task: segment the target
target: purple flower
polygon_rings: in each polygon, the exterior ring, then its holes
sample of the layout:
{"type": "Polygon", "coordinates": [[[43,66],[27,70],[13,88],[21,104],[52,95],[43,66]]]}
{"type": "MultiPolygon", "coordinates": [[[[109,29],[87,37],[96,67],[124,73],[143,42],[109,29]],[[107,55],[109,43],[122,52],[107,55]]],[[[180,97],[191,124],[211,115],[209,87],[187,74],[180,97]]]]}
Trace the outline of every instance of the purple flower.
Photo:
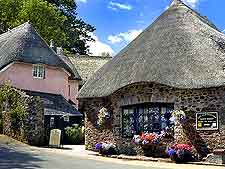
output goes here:
{"type": "Polygon", "coordinates": [[[101,143],[97,143],[95,146],[96,149],[98,150],[102,149],[102,144],[101,143]]]}
{"type": "Polygon", "coordinates": [[[152,143],[155,144],[159,144],[160,141],[157,139],[155,139],[155,141],[154,139],[152,143]]]}
{"type": "Polygon", "coordinates": [[[176,150],[172,149],[169,149],[167,152],[168,155],[171,156],[175,155],[177,153],[176,150]]]}
{"type": "Polygon", "coordinates": [[[183,124],[185,124],[187,122],[187,118],[184,116],[183,115],[180,119],[180,123],[183,124]]]}
{"type": "Polygon", "coordinates": [[[150,142],[146,140],[145,140],[141,143],[144,145],[148,144],[150,142]]]}

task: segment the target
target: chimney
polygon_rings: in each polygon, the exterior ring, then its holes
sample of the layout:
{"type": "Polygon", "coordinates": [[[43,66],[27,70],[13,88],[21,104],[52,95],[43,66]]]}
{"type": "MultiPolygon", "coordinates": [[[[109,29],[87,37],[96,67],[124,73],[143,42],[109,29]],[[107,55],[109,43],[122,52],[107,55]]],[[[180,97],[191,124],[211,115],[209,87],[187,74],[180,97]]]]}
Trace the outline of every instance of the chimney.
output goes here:
{"type": "Polygon", "coordinates": [[[50,48],[56,52],[56,47],[55,47],[53,39],[51,39],[50,42],[50,48]]]}
{"type": "Polygon", "coordinates": [[[63,55],[64,55],[62,47],[58,47],[57,46],[56,51],[57,54],[62,56],[63,55]]]}

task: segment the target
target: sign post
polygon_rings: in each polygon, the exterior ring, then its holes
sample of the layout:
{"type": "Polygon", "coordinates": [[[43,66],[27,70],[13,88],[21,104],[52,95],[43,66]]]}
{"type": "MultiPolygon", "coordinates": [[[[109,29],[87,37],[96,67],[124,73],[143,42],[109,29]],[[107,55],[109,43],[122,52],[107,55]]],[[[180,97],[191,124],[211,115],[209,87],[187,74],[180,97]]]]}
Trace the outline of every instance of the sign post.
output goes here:
{"type": "Polygon", "coordinates": [[[219,124],[218,121],[218,112],[205,112],[203,113],[197,113],[196,116],[196,129],[199,130],[217,130],[219,129],[218,124],[219,124]]]}

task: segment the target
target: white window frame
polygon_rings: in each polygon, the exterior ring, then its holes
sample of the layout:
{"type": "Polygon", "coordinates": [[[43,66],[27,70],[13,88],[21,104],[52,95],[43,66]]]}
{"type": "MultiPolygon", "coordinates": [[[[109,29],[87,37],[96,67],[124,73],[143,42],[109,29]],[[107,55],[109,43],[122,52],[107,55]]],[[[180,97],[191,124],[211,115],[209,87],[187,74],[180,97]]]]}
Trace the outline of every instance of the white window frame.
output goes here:
{"type": "Polygon", "coordinates": [[[44,65],[40,64],[35,64],[33,65],[32,74],[33,78],[42,79],[46,78],[45,77],[45,69],[44,65]]]}

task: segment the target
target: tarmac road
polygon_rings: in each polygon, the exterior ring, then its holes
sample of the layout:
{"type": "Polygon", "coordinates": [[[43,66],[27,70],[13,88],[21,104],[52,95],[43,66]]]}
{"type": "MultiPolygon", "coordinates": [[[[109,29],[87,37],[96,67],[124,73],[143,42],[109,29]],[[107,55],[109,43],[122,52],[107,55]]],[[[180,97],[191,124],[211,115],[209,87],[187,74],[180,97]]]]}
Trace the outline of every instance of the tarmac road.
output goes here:
{"type": "MultiPolygon", "coordinates": [[[[3,145],[0,144],[0,169],[148,169],[157,169],[150,166],[139,166],[123,164],[120,164],[112,162],[107,162],[95,160],[87,159],[77,156],[68,156],[63,154],[53,153],[45,152],[47,151],[33,149],[25,146],[3,145]]],[[[167,169],[165,168],[160,168],[163,169],[167,169]]]]}

